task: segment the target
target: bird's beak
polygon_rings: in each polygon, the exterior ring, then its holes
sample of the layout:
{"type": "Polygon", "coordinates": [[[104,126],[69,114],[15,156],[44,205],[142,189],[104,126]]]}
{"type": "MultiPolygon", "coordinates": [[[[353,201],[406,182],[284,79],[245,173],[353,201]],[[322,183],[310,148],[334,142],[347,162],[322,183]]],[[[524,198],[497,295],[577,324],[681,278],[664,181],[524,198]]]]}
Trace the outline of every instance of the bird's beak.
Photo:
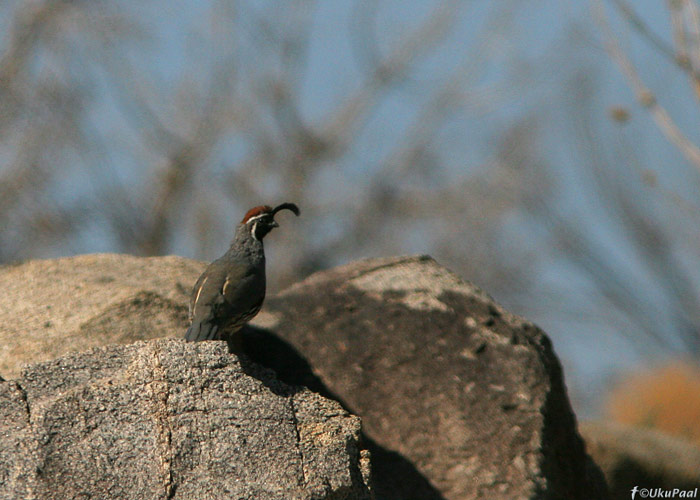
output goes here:
{"type": "Polygon", "coordinates": [[[274,220],[268,225],[273,228],[279,227],[279,224],[275,221],[274,220]]]}

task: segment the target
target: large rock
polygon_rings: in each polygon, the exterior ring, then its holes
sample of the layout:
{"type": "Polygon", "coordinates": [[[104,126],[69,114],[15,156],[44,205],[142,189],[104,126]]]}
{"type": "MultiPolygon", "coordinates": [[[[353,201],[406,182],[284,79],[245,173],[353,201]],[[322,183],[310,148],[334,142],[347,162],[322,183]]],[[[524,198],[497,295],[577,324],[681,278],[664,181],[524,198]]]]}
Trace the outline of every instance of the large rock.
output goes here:
{"type": "Polygon", "coordinates": [[[179,340],[161,340],[96,349],[28,367],[18,380],[0,382],[0,499],[52,499],[75,498],[122,499],[369,499],[367,458],[358,450],[359,418],[348,415],[339,405],[305,389],[295,389],[277,382],[269,371],[229,355],[225,344],[218,342],[187,344],[179,340]]]}
{"type": "Polygon", "coordinates": [[[245,348],[253,358],[274,368],[283,380],[306,385],[340,400],[349,411],[361,416],[372,455],[373,475],[377,499],[598,499],[607,497],[601,472],[586,455],[568,399],[559,362],[546,335],[534,325],[503,310],[483,292],[448,271],[426,256],[363,261],[314,275],[266,302],[265,310],[246,333],[245,348]]]}
{"type": "Polygon", "coordinates": [[[21,364],[50,360],[67,353],[112,343],[126,343],[153,338],[182,335],[187,326],[187,306],[192,286],[204,268],[204,263],[176,257],[141,258],[125,255],[97,254],[49,260],[36,260],[20,264],[0,267],[0,374],[9,379],[19,375],[21,364]]]}
{"type": "Polygon", "coordinates": [[[612,422],[586,422],[581,425],[581,432],[594,460],[602,469],[608,482],[612,498],[628,498],[633,487],[652,489],[659,488],[670,490],[677,488],[683,490],[693,490],[700,485],[700,449],[697,445],[655,430],[630,426],[612,422]]]}
{"type": "MultiPolygon", "coordinates": [[[[409,257],[360,262],[315,275],[276,297],[269,297],[260,316],[246,333],[247,353],[256,361],[270,367],[292,385],[305,385],[338,401],[363,418],[367,429],[362,438],[372,452],[373,480],[378,499],[563,498],[604,498],[601,475],[585,454],[567,398],[560,367],[546,336],[531,324],[507,313],[478,289],[445,270],[429,258],[409,257]]],[[[90,255],[0,268],[0,374],[7,379],[17,376],[20,363],[51,359],[66,352],[109,343],[184,334],[189,291],[205,264],[175,257],[149,259],[111,255],[90,255]]],[[[21,444],[21,431],[11,438],[21,444]]]]}

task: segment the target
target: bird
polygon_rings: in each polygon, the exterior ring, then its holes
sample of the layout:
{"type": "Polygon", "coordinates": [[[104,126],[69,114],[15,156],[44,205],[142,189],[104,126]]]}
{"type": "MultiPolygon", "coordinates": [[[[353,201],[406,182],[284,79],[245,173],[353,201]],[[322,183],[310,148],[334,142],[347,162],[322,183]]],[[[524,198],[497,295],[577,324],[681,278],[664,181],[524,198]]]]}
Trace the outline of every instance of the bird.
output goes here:
{"type": "Polygon", "coordinates": [[[227,252],[221,257],[211,262],[196,282],[192,291],[189,308],[189,317],[191,324],[184,335],[187,342],[196,342],[210,340],[227,340],[240,347],[240,339],[236,340],[236,333],[259,312],[264,300],[266,288],[265,260],[263,238],[274,228],[280,225],[273,219],[280,210],[289,210],[299,217],[301,210],[293,203],[285,202],[273,208],[268,205],[256,206],[247,211],[236,229],[234,237],[227,252]]]}

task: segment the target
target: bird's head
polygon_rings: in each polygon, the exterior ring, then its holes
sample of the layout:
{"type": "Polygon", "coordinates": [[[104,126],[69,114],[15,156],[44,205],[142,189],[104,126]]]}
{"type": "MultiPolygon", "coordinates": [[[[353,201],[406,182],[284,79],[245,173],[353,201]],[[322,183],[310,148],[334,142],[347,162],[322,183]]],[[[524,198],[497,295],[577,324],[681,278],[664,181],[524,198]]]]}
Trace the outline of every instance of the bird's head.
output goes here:
{"type": "Polygon", "coordinates": [[[254,239],[261,241],[271,230],[279,225],[274,219],[275,214],[280,211],[286,209],[292,211],[295,215],[299,216],[300,212],[298,207],[292,203],[283,203],[274,208],[267,205],[256,206],[247,211],[241,222],[247,229],[254,239]]]}

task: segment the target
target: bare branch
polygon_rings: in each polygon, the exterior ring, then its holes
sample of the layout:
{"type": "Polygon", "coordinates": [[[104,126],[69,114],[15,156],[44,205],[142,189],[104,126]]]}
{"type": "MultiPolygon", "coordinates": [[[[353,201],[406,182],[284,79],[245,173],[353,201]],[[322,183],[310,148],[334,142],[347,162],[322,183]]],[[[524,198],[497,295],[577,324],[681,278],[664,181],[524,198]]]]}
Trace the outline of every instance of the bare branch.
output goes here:
{"type": "Polygon", "coordinates": [[[700,170],[700,150],[682,131],[676,124],[665,108],[660,105],[652,92],[643,82],[630,59],[621,47],[617,38],[610,27],[602,0],[595,0],[595,13],[600,25],[604,30],[606,37],[606,47],[611,57],[615,61],[630,85],[633,89],[639,103],[651,113],[657,125],[666,136],[683,154],[686,158],[696,169],[700,170]]]}
{"type": "Polygon", "coordinates": [[[442,4],[434,10],[422,24],[398,43],[391,54],[377,64],[372,70],[365,84],[352,96],[326,121],[326,125],[322,129],[325,135],[340,149],[344,149],[358,129],[362,119],[367,118],[367,111],[374,105],[379,94],[405,76],[411,65],[427,53],[445,36],[454,22],[461,4],[458,0],[451,0],[442,4]]]}

